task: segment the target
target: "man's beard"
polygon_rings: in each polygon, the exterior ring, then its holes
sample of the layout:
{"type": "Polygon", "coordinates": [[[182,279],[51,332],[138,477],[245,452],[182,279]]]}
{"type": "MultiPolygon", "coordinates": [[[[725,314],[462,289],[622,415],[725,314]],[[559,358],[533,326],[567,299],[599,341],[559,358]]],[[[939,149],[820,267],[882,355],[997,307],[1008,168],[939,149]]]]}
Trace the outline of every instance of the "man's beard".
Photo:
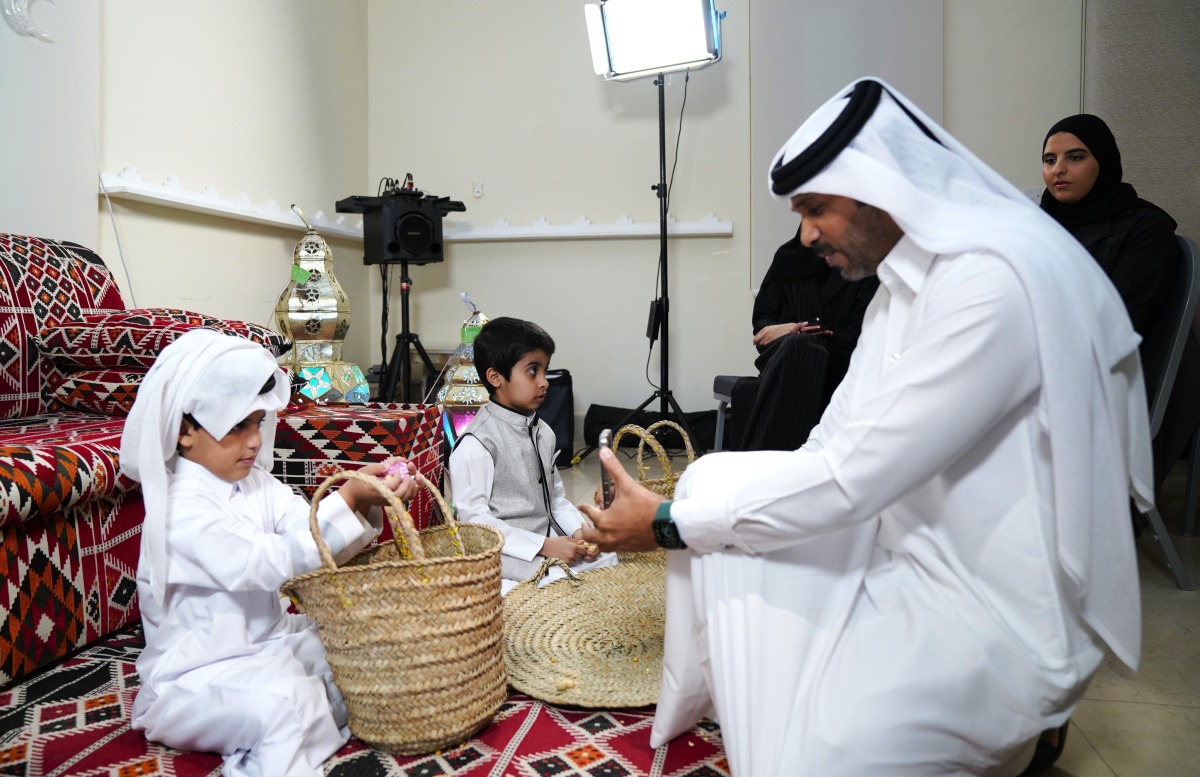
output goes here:
{"type": "Polygon", "coordinates": [[[845,258],[846,266],[839,270],[846,281],[857,281],[875,275],[878,265],[890,252],[903,233],[886,212],[866,204],[860,206],[851,218],[842,238],[843,247],[837,248],[822,241],[815,242],[810,248],[822,255],[838,252],[845,258]]]}

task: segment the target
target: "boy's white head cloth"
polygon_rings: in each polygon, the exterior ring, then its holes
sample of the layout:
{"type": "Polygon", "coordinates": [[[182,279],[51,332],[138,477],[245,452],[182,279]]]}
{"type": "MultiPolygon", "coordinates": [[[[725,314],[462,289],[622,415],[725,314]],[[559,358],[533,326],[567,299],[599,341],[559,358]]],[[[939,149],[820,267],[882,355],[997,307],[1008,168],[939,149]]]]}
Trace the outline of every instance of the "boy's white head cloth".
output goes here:
{"type": "Polygon", "coordinates": [[[1152,501],[1148,416],[1137,348],[1139,341],[1118,295],[1095,261],[1074,238],[907,99],[879,79],[862,79],[847,86],[807,119],[774,157],[767,177],[772,194],[782,199],[805,193],[846,196],[886,211],[914,243],[932,253],[988,252],[1000,256],[1013,268],[1029,295],[1035,326],[1052,458],[1058,560],[1069,591],[1084,618],[1128,665],[1136,667],[1140,653],[1140,601],[1127,498],[1130,493],[1144,510],[1152,501]]]}
{"type": "Polygon", "coordinates": [[[165,589],[167,574],[166,540],[169,529],[167,494],[168,473],[173,472],[183,415],[188,413],[215,439],[220,440],[237,424],[257,410],[267,411],[262,426],[262,442],[255,464],[271,469],[277,411],[286,406],[290,389],[285,375],[265,348],[248,340],[209,329],[196,329],[183,334],[160,353],[139,387],[137,396],[122,432],[120,454],[122,469],[132,478],[141,482],[146,518],[143,525],[143,543],[150,548],[149,558],[154,562],[149,574],[154,596],[161,601],[165,589]],[[276,384],[270,391],[260,394],[261,387],[274,375],[276,384]]]}

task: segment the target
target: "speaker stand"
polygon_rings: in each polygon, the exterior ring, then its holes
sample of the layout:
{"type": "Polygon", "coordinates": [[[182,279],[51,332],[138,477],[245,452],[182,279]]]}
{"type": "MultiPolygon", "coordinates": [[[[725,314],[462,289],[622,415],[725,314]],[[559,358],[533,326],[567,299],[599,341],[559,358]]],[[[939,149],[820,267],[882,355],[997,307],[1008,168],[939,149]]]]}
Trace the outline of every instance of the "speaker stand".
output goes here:
{"type": "Polygon", "coordinates": [[[431,359],[422,344],[418,335],[410,330],[410,320],[409,297],[412,283],[408,271],[408,262],[401,261],[401,303],[402,323],[401,332],[396,336],[390,364],[386,368],[379,395],[380,401],[395,402],[397,379],[401,384],[404,403],[412,404],[412,366],[410,358],[410,347],[414,347],[424,366],[427,376],[436,373],[431,359]]]}

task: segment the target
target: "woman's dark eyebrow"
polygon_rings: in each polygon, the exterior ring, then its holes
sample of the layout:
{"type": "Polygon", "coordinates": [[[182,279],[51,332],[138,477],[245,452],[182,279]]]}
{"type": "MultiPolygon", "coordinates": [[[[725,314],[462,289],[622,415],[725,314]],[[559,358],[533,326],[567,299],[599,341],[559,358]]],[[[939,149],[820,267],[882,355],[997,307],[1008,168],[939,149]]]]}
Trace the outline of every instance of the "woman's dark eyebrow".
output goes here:
{"type": "MultiPolygon", "coordinates": [[[[1075,153],[1091,153],[1086,147],[1081,147],[1074,148],[1061,152],[1061,155],[1065,155],[1075,153]]],[[[1043,156],[1052,156],[1057,155],[1053,152],[1045,152],[1043,156]]]]}

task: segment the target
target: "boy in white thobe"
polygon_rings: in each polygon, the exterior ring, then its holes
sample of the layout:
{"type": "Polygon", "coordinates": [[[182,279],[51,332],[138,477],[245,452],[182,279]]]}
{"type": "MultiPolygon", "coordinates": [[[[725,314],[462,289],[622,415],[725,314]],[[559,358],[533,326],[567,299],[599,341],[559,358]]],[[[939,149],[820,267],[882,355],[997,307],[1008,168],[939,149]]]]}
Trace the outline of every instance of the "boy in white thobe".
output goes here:
{"type": "MultiPolygon", "coordinates": [[[[131,725],[151,739],[178,748],[222,753],[225,776],[272,777],[323,774],[322,763],[348,740],[347,714],[311,619],[285,611],[278,589],[289,578],[318,568],[321,562],[309,526],[309,504],[269,474],[277,412],[289,399],[286,377],[261,345],[203,328],[187,333],[163,350],[143,382],[122,434],[121,456],[124,469],[142,482],[146,511],[137,579],[146,646],[137,663],[142,686],[134,703],[131,725]]],[[[366,484],[349,481],[318,506],[322,534],[334,554],[346,559],[378,535],[378,510],[373,524],[356,513],[384,500],[366,484]]],[[[364,467],[404,499],[412,495],[411,465],[391,460],[364,467]]]]}
{"type": "Polygon", "coordinates": [[[619,485],[611,511],[586,509],[598,528],[584,535],[606,549],[689,548],[669,555],[666,657],[652,744],[660,745],[715,708],[735,776],[1016,774],[1026,766],[1037,734],[1068,719],[1103,657],[1104,642],[1131,667],[1139,655],[1139,601],[1128,509],[1129,493],[1145,506],[1150,491],[1147,416],[1135,335],[1117,294],[1078,244],[920,111],[879,82],[864,79],[815,112],[780,152],[772,169],[772,191],[801,215],[802,240],[850,279],[876,273],[882,283],[868,310],[849,372],[808,442],[796,452],[715,454],[695,462],[682,477],[675,502],[658,502],[605,460],[619,485]]]}

